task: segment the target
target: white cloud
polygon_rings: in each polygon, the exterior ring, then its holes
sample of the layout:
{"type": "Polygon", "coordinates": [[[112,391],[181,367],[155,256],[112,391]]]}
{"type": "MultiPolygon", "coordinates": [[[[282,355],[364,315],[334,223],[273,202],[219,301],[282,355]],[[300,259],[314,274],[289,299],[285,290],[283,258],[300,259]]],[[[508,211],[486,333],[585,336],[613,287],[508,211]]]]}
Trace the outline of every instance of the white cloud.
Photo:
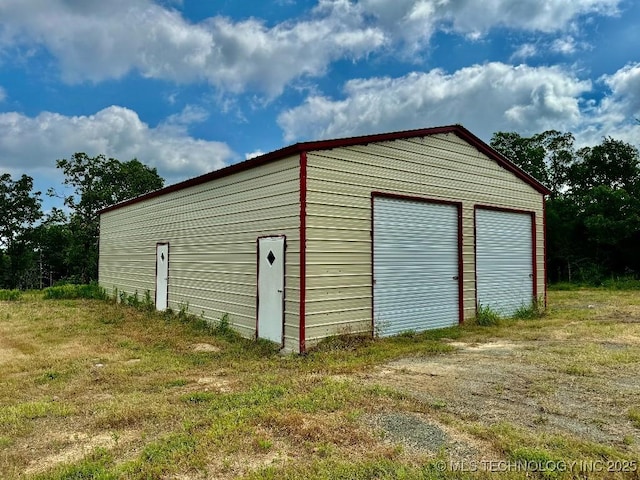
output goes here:
{"type": "Polygon", "coordinates": [[[501,63],[489,63],[463,68],[450,75],[438,69],[426,73],[415,72],[399,78],[379,78],[350,80],[344,87],[345,99],[337,100],[317,95],[308,97],[302,105],[283,112],[278,119],[286,140],[338,137],[368,133],[460,123],[487,140],[496,130],[515,130],[532,133],[551,128],[569,130],[580,122],[580,96],[591,89],[591,83],[580,79],[559,67],[544,67],[514,66],[501,63]]]}
{"type": "Polygon", "coordinates": [[[577,136],[582,144],[594,144],[599,142],[603,136],[612,136],[640,147],[640,126],[635,119],[640,119],[640,63],[631,63],[610,75],[605,75],[598,80],[609,89],[608,94],[598,103],[592,103],[586,114],[585,120],[577,136]]]}
{"type": "MultiPolygon", "coordinates": [[[[121,77],[133,71],[143,76],[179,82],[206,82],[220,89],[236,93],[251,89],[273,97],[278,95],[287,84],[301,77],[321,77],[332,62],[342,59],[362,59],[391,45],[403,44],[405,53],[420,54],[436,31],[451,31],[475,40],[497,27],[528,31],[562,33],[572,29],[580,17],[588,15],[614,15],[621,0],[427,0],[320,0],[306,16],[271,26],[255,18],[237,21],[218,15],[193,24],[167,1],[161,4],[148,0],[30,0],[3,0],[0,4],[0,49],[14,47],[26,50],[43,47],[57,60],[61,75],[68,82],[95,81],[121,77]]],[[[565,51],[572,46],[565,40],[555,47],[565,51]]]]}
{"type": "Polygon", "coordinates": [[[640,116],[640,63],[630,63],[613,74],[604,76],[600,79],[611,89],[612,95],[611,101],[627,114],[640,116]]]}
{"type": "Polygon", "coordinates": [[[519,60],[526,60],[533,57],[539,57],[551,52],[551,53],[569,56],[574,54],[581,50],[587,50],[592,47],[586,42],[576,40],[571,34],[557,38],[549,39],[539,39],[534,43],[525,43],[519,46],[510,57],[510,61],[519,60]]]}
{"type": "Polygon", "coordinates": [[[567,55],[574,53],[578,48],[578,46],[574,38],[570,36],[565,37],[556,39],[551,43],[550,49],[554,52],[562,54],[567,55]]]}
{"type": "Polygon", "coordinates": [[[160,175],[170,180],[183,179],[222,167],[235,156],[225,143],[200,140],[187,136],[184,132],[163,126],[152,128],[140,120],[136,112],[122,107],[111,106],[89,116],[66,116],[46,111],[33,118],[16,112],[0,113],[0,165],[9,171],[20,171],[31,175],[35,172],[43,172],[51,176],[55,166],[55,160],[69,157],[76,152],[84,152],[90,155],[104,154],[125,161],[135,158],[148,165],[157,167],[160,175]]]}
{"type": "Polygon", "coordinates": [[[439,30],[452,31],[465,36],[476,41],[493,28],[502,27],[518,30],[542,32],[548,33],[561,32],[574,27],[573,22],[580,17],[586,15],[616,15],[621,0],[463,0],[456,1],[440,0],[360,0],[359,4],[363,12],[374,16],[385,29],[393,33],[394,37],[403,39],[412,51],[416,51],[427,43],[434,31],[439,30]]]}
{"type": "Polygon", "coordinates": [[[538,53],[538,48],[533,44],[529,43],[525,43],[518,47],[515,52],[511,56],[511,60],[515,60],[517,59],[524,60],[528,58],[536,56],[538,53]]]}
{"type": "Polygon", "coordinates": [[[330,61],[345,57],[361,58],[384,44],[386,40],[381,30],[366,25],[348,0],[330,2],[323,0],[307,20],[296,22],[284,22],[270,28],[256,18],[237,22],[218,16],[194,24],[184,19],[178,11],[144,0],[75,1],[55,0],[24,1],[20,0],[3,0],[0,4],[0,47],[43,45],[59,62],[62,75],[67,82],[94,81],[121,77],[134,70],[147,77],[165,79],[177,82],[206,82],[236,93],[252,87],[271,96],[278,94],[287,83],[303,75],[322,75],[330,61]]]}
{"type": "Polygon", "coordinates": [[[168,127],[178,128],[185,131],[188,126],[195,123],[199,123],[203,122],[209,118],[209,112],[202,107],[195,105],[186,105],[180,113],[171,115],[163,122],[163,126],[168,127]]]}
{"type": "Polygon", "coordinates": [[[245,159],[249,159],[257,157],[262,155],[266,153],[259,149],[252,152],[246,153],[245,155],[245,159]]]}

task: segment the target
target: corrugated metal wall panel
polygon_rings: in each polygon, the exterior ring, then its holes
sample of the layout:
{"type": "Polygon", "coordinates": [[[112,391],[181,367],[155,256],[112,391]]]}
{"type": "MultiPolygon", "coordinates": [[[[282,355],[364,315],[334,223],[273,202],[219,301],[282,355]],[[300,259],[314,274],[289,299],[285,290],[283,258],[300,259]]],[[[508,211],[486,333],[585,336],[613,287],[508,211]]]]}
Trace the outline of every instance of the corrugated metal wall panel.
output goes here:
{"type": "Polygon", "coordinates": [[[374,197],[373,207],[374,221],[373,239],[374,295],[374,326],[380,335],[392,335],[409,330],[419,331],[457,325],[459,320],[458,285],[458,211],[457,206],[378,197],[374,197]]]}
{"type": "Polygon", "coordinates": [[[533,296],[532,218],[530,214],[482,209],[477,209],[476,214],[476,250],[477,300],[479,305],[488,306],[502,315],[512,315],[518,308],[530,306],[533,296]]]}
{"type": "Polygon", "coordinates": [[[100,282],[110,293],[114,287],[133,293],[137,288],[141,296],[146,288],[153,294],[155,286],[155,243],[170,242],[169,285],[169,306],[174,309],[188,303],[190,312],[199,315],[203,310],[205,319],[217,320],[226,313],[232,325],[244,335],[251,336],[255,333],[256,311],[256,241],[259,236],[281,234],[287,235],[285,274],[285,348],[297,351],[299,322],[299,249],[299,157],[295,156],[195,186],[110,211],[101,216],[100,282]]]}
{"type": "MultiPolygon", "coordinates": [[[[331,215],[357,219],[371,219],[371,191],[382,191],[426,198],[458,201],[462,202],[463,243],[462,247],[464,316],[468,318],[475,315],[474,206],[478,204],[536,212],[536,226],[538,274],[537,283],[539,292],[544,292],[544,255],[543,246],[542,195],[454,134],[443,134],[419,138],[391,141],[308,153],[307,232],[307,260],[313,264],[315,254],[326,257],[326,253],[352,251],[359,260],[363,254],[371,254],[371,223],[355,221],[350,223],[350,228],[336,228],[327,220],[331,215]],[[335,243],[342,243],[344,247],[336,248],[335,243]]],[[[323,275],[316,269],[316,275],[307,275],[307,301],[330,302],[325,310],[336,310],[337,299],[325,300],[324,290],[340,285],[346,293],[351,287],[360,291],[365,282],[371,287],[371,272],[364,272],[358,260],[353,266],[343,265],[341,271],[333,270],[330,275],[323,275]]],[[[307,318],[307,341],[309,346],[315,340],[344,331],[349,325],[349,317],[354,321],[350,331],[371,331],[371,293],[368,298],[360,298],[362,311],[340,315],[314,315],[307,318]],[[365,320],[368,311],[369,326],[365,320]],[[335,328],[330,327],[335,319],[335,328]]]]}

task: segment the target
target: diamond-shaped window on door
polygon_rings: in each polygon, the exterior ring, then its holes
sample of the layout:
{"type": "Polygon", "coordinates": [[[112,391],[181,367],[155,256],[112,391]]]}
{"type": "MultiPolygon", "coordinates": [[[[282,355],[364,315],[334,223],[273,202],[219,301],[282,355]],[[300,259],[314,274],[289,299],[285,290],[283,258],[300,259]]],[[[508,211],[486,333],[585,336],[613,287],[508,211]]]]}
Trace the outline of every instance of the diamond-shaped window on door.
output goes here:
{"type": "Polygon", "coordinates": [[[267,256],[267,260],[269,261],[270,265],[272,265],[276,258],[272,251],[271,250],[267,256]]]}
{"type": "Polygon", "coordinates": [[[164,253],[161,253],[161,259],[163,262],[165,258],[164,253]]]}

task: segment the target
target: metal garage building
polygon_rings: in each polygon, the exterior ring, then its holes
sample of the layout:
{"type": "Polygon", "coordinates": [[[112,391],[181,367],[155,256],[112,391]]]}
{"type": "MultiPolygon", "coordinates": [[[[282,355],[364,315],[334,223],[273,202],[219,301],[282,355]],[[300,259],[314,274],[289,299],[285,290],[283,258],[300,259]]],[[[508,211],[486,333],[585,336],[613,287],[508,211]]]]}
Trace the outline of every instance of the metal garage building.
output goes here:
{"type": "Polygon", "coordinates": [[[477,304],[488,305],[505,314],[546,295],[544,197],[548,190],[464,128],[458,125],[341,139],[301,143],[215,171],[114,206],[101,211],[99,282],[107,291],[152,292],[158,309],[189,304],[189,311],[215,321],[227,313],[231,325],[246,337],[259,336],[282,344],[286,350],[301,352],[324,337],[342,333],[375,332],[382,335],[454,325],[475,314],[477,304]]]}

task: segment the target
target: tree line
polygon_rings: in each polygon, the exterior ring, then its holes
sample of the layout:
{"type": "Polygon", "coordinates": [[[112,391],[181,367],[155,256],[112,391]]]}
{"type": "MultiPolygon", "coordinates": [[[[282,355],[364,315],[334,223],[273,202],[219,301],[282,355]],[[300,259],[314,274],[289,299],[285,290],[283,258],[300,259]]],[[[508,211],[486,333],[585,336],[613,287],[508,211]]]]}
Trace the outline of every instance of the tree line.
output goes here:
{"type": "Polygon", "coordinates": [[[526,138],[514,132],[496,132],[492,138],[490,145],[550,189],[551,193],[546,201],[547,229],[547,262],[550,281],[565,281],[598,284],[608,278],[631,277],[637,279],[640,274],[640,157],[637,147],[607,136],[598,145],[576,149],[573,134],[550,130],[526,138]]]}
{"type": "Polygon", "coordinates": [[[16,180],[6,173],[0,176],[0,289],[36,289],[49,286],[61,281],[73,283],[87,283],[97,279],[98,271],[99,211],[108,206],[160,188],[165,184],[155,169],[147,167],[136,159],[124,162],[101,155],[90,157],[84,153],[75,153],[71,158],[58,160],[56,165],[64,175],[64,185],[71,188],[71,193],[66,196],[52,188],[45,194],[63,199],[65,209],[54,208],[45,214],[42,209],[42,193],[34,190],[33,179],[25,174],[16,180]]]}
{"type": "MultiPolygon", "coordinates": [[[[598,284],[606,278],[624,276],[637,278],[640,274],[640,157],[637,147],[606,136],[599,145],[576,149],[573,134],[550,130],[528,137],[512,132],[496,132],[491,139],[491,146],[550,189],[551,193],[546,200],[548,273],[550,281],[574,281],[598,284]]],[[[50,188],[46,195],[62,197],[66,210],[55,208],[45,214],[42,210],[42,193],[34,190],[33,179],[25,174],[15,180],[8,174],[0,175],[0,288],[38,289],[60,281],[87,283],[97,279],[98,267],[99,211],[106,207],[160,188],[165,184],[155,169],[147,167],[136,159],[124,162],[101,155],[90,157],[84,153],[76,153],[69,159],[58,160],[56,164],[64,176],[64,184],[73,190],[66,196],[50,188]]]]}

